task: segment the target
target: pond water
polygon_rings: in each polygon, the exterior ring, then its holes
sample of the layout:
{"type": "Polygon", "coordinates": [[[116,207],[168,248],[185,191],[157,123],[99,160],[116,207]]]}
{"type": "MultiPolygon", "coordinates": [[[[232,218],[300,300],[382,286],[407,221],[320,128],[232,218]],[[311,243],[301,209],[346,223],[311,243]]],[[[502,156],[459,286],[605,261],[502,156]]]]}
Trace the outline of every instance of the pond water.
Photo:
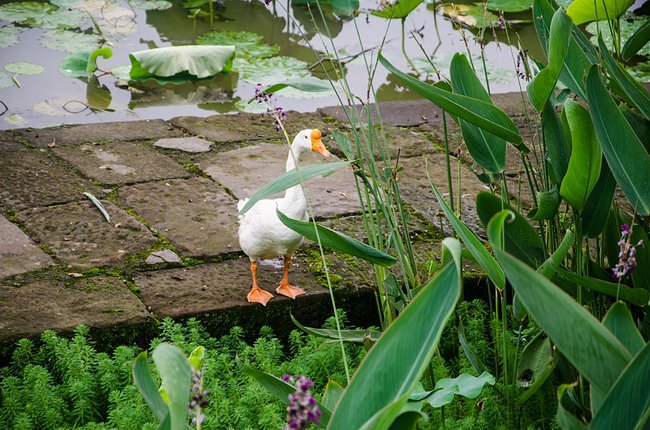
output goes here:
{"type": "MultiPolygon", "coordinates": [[[[350,8],[349,0],[342,7],[334,0],[323,8],[323,21],[317,8],[283,0],[265,5],[262,1],[225,0],[215,4],[213,26],[211,30],[208,17],[191,18],[181,2],[176,1],[166,10],[145,10],[138,6],[145,2],[90,0],[76,1],[52,0],[62,11],[83,8],[82,16],[74,15],[79,21],[79,41],[52,29],[57,23],[34,23],[34,19],[18,24],[0,20],[1,68],[9,63],[26,62],[42,66],[43,70],[20,73],[4,71],[0,77],[0,99],[8,108],[0,119],[0,128],[38,127],[68,123],[83,123],[158,118],[167,119],[181,115],[205,116],[253,109],[245,104],[254,96],[255,83],[274,84],[288,76],[308,73],[308,67],[316,63],[318,54],[333,54],[335,49],[345,64],[347,80],[353,93],[365,101],[368,93],[368,76],[364,55],[357,56],[364,48],[366,58],[374,63],[380,44],[384,56],[399,68],[417,75],[422,79],[435,76],[425,58],[425,52],[444,75],[454,53],[470,51],[478,67],[482,68],[477,30],[458,30],[458,26],[428,4],[420,4],[404,21],[379,18],[366,12],[380,7],[376,1],[361,0],[357,7],[350,8]],[[292,57],[303,62],[295,64],[258,66],[257,61],[251,61],[246,69],[235,64],[234,70],[211,79],[184,83],[180,85],[149,83],[135,87],[117,86],[118,80],[114,75],[97,72],[92,80],[62,76],[58,69],[62,61],[84,43],[81,38],[96,37],[98,27],[112,46],[112,58],[98,58],[98,68],[105,71],[130,64],[129,53],[156,47],[193,44],[198,37],[210,31],[250,31],[262,36],[263,43],[279,46],[278,55],[292,57]],[[6,32],[14,34],[9,40],[6,32]]],[[[487,29],[483,40],[492,93],[518,91],[526,85],[516,76],[515,65],[518,48],[507,45],[505,32],[487,29]]],[[[279,104],[288,110],[312,111],[319,107],[339,104],[335,93],[306,93],[288,89],[277,93],[279,104]]],[[[384,101],[416,98],[380,66],[375,70],[372,80],[377,99],[384,101]]],[[[519,24],[510,27],[508,35],[514,44],[520,43],[528,49],[532,58],[543,61],[532,24],[519,24]]],[[[529,13],[505,17],[514,20],[530,19],[529,13]]],[[[320,67],[313,67],[313,74],[323,79],[320,67]]]]}

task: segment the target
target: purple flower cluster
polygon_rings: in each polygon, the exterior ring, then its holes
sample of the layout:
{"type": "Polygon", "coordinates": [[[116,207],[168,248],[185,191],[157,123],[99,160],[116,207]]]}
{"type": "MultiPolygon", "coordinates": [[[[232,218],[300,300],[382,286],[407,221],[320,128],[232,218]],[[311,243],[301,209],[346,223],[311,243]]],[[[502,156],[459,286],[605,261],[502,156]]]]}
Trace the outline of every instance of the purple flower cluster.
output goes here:
{"type": "Polygon", "coordinates": [[[621,224],[621,237],[617,244],[619,247],[618,261],[613,270],[613,276],[618,279],[622,279],[625,275],[634,271],[637,264],[636,257],[636,247],[643,247],[643,241],[640,239],[636,245],[631,245],[630,241],[632,233],[632,228],[626,224],[621,224]]]}
{"type": "Polygon", "coordinates": [[[287,115],[283,108],[275,105],[275,101],[273,99],[273,93],[266,93],[264,90],[264,86],[260,83],[258,83],[255,88],[255,100],[259,103],[263,103],[267,105],[266,114],[272,117],[275,121],[276,129],[279,131],[286,121],[287,115]]]}
{"type": "Polygon", "coordinates": [[[290,375],[283,375],[282,380],[295,386],[296,390],[293,394],[289,395],[290,404],[287,408],[287,424],[283,430],[300,430],[307,429],[312,423],[317,424],[322,414],[317,405],[316,401],[310,392],[309,387],[313,386],[313,382],[303,375],[297,375],[295,378],[290,375]]]}
{"type": "Polygon", "coordinates": [[[205,419],[205,416],[201,410],[207,406],[207,396],[210,391],[208,390],[203,390],[202,385],[202,375],[201,371],[193,370],[192,379],[192,384],[191,393],[192,395],[190,403],[188,407],[190,413],[194,415],[192,419],[192,424],[196,426],[199,430],[205,419]]]}
{"type": "Polygon", "coordinates": [[[516,67],[515,65],[516,72],[519,78],[524,79],[522,80],[530,81],[532,77],[531,78],[527,64],[528,50],[521,51],[521,50],[517,53],[516,67]]]}

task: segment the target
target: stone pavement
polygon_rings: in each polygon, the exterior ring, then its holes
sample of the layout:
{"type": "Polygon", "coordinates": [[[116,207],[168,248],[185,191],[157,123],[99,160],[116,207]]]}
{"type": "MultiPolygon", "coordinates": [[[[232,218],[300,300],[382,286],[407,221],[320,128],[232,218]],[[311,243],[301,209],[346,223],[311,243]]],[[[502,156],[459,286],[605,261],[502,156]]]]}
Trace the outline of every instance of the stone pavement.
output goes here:
{"type": "MultiPolygon", "coordinates": [[[[332,313],[329,294],[322,284],[323,271],[314,244],[304,244],[294,262],[291,279],[308,293],[292,301],[281,296],[273,299],[266,308],[248,304],[245,298],[250,286],[249,262],[238,247],[236,203],[284,171],[287,149],[269,117],[244,113],[206,117],[181,117],[166,121],[161,120],[65,126],[42,129],[22,129],[0,132],[0,346],[0,359],[12,342],[22,337],[34,337],[47,328],[69,333],[77,324],[88,324],[99,340],[113,346],[121,341],[144,341],[155,332],[157,320],[167,316],[178,318],[197,317],[217,335],[237,323],[255,335],[263,324],[271,325],[280,336],[292,329],[288,311],[307,325],[319,325],[332,313]],[[110,217],[108,222],[84,192],[99,198],[110,217]]],[[[398,174],[404,201],[413,212],[415,246],[423,263],[440,249],[432,232],[442,221],[425,173],[425,158],[432,178],[443,191],[447,188],[441,141],[441,112],[427,101],[382,103],[382,114],[388,141],[403,170],[398,174]]],[[[307,188],[317,218],[336,229],[363,238],[359,204],[351,170],[341,170],[326,178],[309,181],[307,188]]],[[[339,300],[353,324],[367,325],[377,321],[370,266],[328,253],[339,300]]],[[[474,197],[486,187],[475,177],[456,130],[452,128],[453,169],[461,179],[462,217],[475,224],[474,197]]],[[[351,129],[336,106],[312,114],[290,113],[288,123],[291,135],[304,128],[318,128],[329,133],[324,142],[334,154],[341,155],[330,134],[335,129],[349,133],[351,129]]],[[[273,291],[282,274],[279,261],[269,261],[260,268],[260,285],[273,291]]],[[[497,103],[520,122],[524,120],[520,94],[497,96],[497,103]]],[[[305,163],[330,162],[319,157],[306,157],[305,163]]],[[[517,178],[520,172],[515,162],[510,177],[517,178]]]]}

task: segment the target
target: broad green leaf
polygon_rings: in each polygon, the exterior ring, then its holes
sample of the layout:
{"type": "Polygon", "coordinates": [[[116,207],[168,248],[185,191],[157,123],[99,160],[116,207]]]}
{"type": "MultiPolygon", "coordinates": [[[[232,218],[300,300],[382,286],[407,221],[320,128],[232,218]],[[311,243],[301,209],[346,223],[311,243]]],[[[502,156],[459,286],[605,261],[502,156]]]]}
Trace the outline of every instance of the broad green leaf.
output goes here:
{"type": "Polygon", "coordinates": [[[150,10],[164,10],[168,9],[172,7],[172,2],[165,0],[128,0],[129,5],[135,9],[150,10]]]}
{"type": "Polygon", "coordinates": [[[252,84],[262,83],[263,86],[268,86],[291,79],[299,79],[309,74],[307,63],[292,57],[280,56],[276,56],[269,58],[257,58],[253,60],[237,59],[234,64],[234,68],[239,72],[239,79],[252,84]]]}
{"type": "MultiPolygon", "coordinates": [[[[488,171],[494,173],[500,173],[505,169],[506,157],[506,141],[490,133],[479,127],[461,119],[460,124],[462,133],[469,152],[476,163],[488,171]]],[[[450,68],[451,84],[454,93],[470,97],[490,104],[494,104],[489,93],[485,90],[472,69],[466,56],[462,54],[455,54],[452,60],[450,68]]]]}
{"type": "Polygon", "coordinates": [[[341,132],[337,130],[333,130],[332,134],[335,141],[339,148],[343,153],[345,157],[349,162],[355,159],[354,152],[352,146],[352,144],[346,135],[341,132]]]}
{"type": "Polygon", "coordinates": [[[519,404],[522,405],[534,395],[540,389],[551,374],[557,362],[556,357],[553,353],[553,349],[549,338],[540,333],[530,342],[525,347],[517,364],[517,384],[526,389],[517,399],[519,404]]]}
{"type": "Polygon", "coordinates": [[[31,27],[36,27],[46,29],[73,29],[82,27],[87,24],[89,19],[87,15],[77,8],[60,8],[57,10],[40,16],[30,20],[22,24],[28,23],[31,27]]]}
{"type": "Polygon", "coordinates": [[[582,422],[576,418],[569,412],[564,408],[562,400],[565,390],[573,388],[573,384],[562,384],[558,389],[557,401],[558,407],[556,416],[556,420],[560,428],[564,430],[587,430],[590,428],[582,422]]]}
{"type": "Polygon", "coordinates": [[[587,100],[595,129],[605,157],[609,166],[621,189],[639,214],[646,215],[650,213],[650,189],[647,185],[650,181],[650,171],[647,167],[650,163],[650,156],[619,109],[615,102],[604,86],[597,67],[593,65],[588,74],[586,83],[587,91],[587,100]]]}
{"type": "Polygon", "coordinates": [[[0,20],[3,20],[18,23],[38,19],[42,16],[51,13],[57,9],[57,7],[47,3],[35,2],[28,2],[17,2],[5,4],[0,6],[0,20]]]}
{"type": "Polygon", "coordinates": [[[650,241],[641,225],[634,226],[630,241],[632,245],[637,245],[640,240],[644,244],[641,246],[636,246],[636,252],[635,256],[637,263],[635,270],[630,274],[635,288],[641,288],[650,291],[650,241]]]}
{"type": "Polygon", "coordinates": [[[634,320],[630,311],[624,303],[619,301],[613,304],[607,312],[603,320],[603,325],[608,328],[627,349],[634,357],[645,345],[645,341],[636,326],[634,320]]]}
{"type": "Polygon", "coordinates": [[[169,407],[169,413],[171,428],[175,430],[190,429],[187,424],[188,406],[188,402],[190,394],[192,370],[186,356],[180,349],[173,345],[165,343],[161,343],[153,351],[152,356],[160,375],[162,384],[165,388],[170,402],[169,407]]]}
{"type": "Polygon", "coordinates": [[[243,215],[256,203],[260,200],[267,198],[275,194],[297,185],[304,181],[320,176],[325,176],[349,164],[348,162],[336,162],[332,163],[324,163],[309,165],[300,168],[300,175],[295,168],[284,173],[268,183],[258,190],[254,195],[250,197],[239,211],[239,215],[243,215]]]}
{"type": "MultiPolygon", "coordinates": [[[[599,64],[598,56],[594,48],[582,31],[573,24],[571,27],[571,38],[560,77],[561,82],[582,98],[585,98],[584,77],[589,67],[593,64],[599,64]]],[[[549,37],[550,25],[555,12],[555,8],[551,6],[548,0],[534,0],[533,7],[533,21],[542,47],[547,56],[549,55],[549,37]]]]}
{"type": "Polygon", "coordinates": [[[373,342],[376,342],[381,334],[381,332],[370,330],[359,329],[353,330],[339,330],[315,328],[306,327],[299,323],[291,314],[291,319],[296,326],[308,334],[329,339],[336,340],[342,339],[344,341],[355,343],[364,343],[367,339],[373,342]]]}
{"type": "Polygon", "coordinates": [[[629,38],[625,43],[622,49],[621,53],[623,60],[628,61],[635,55],[641,51],[641,49],[647,46],[650,39],[650,20],[645,20],[641,27],[636,30],[629,38]]]}
{"type": "Polygon", "coordinates": [[[643,348],[631,361],[608,393],[606,398],[591,422],[590,429],[594,430],[623,429],[645,429],[650,419],[650,391],[647,384],[650,379],[650,342],[643,347],[643,348]]]}
{"type": "Polygon", "coordinates": [[[91,52],[100,47],[101,42],[101,38],[95,34],[80,33],[67,30],[52,30],[43,34],[43,36],[39,39],[39,43],[46,48],[64,51],[74,53],[80,51],[86,51],[91,52]]]}
{"type": "Polygon", "coordinates": [[[623,14],[634,2],[634,0],[602,0],[598,1],[586,0],[574,0],[567,9],[567,13],[573,20],[576,25],[580,25],[587,22],[602,20],[614,20],[623,14]]]}
{"type": "Polygon", "coordinates": [[[111,111],[110,106],[112,100],[112,96],[109,88],[105,85],[100,83],[97,76],[91,75],[86,86],[86,101],[89,108],[94,111],[111,111]]]}
{"type": "Polygon", "coordinates": [[[570,20],[562,9],[557,9],[552,18],[550,25],[548,56],[548,65],[537,74],[527,86],[528,97],[532,104],[538,112],[542,111],[547,101],[556,85],[564,65],[565,59],[569,48],[570,38],[570,34],[572,25],[570,20]]]}
{"type": "Polygon", "coordinates": [[[147,352],[143,350],[136,358],[133,364],[132,371],[134,382],[144,399],[150,407],[155,417],[162,423],[169,414],[169,408],[160,395],[158,388],[151,375],[147,359],[147,352]]]}
{"type": "Polygon", "coordinates": [[[100,56],[105,59],[112,58],[112,52],[111,48],[107,47],[102,47],[104,48],[99,48],[92,52],[89,55],[86,67],[86,75],[89,76],[91,75],[98,69],[97,64],[97,58],[100,56]]]}
{"type": "Polygon", "coordinates": [[[388,19],[403,19],[409,14],[418,6],[424,1],[422,0],[396,0],[393,4],[389,3],[384,7],[380,10],[375,10],[371,11],[371,14],[378,17],[388,19]]]}
{"type": "Polygon", "coordinates": [[[472,399],[476,398],[481,392],[486,384],[490,385],[494,385],[496,381],[493,375],[485,371],[478,377],[464,373],[455,378],[443,378],[438,380],[433,391],[427,396],[423,400],[428,402],[432,407],[437,408],[449,403],[453,400],[454,395],[458,395],[472,399]]]}
{"type": "Polygon", "coordinates": [[[222,46],[191,45],[187,46],[172,46],[139,51],[128,54],[131,61],[131,69],[130,76],[134,79],[145,79],[153,76],[162,77],[171,77],[180,73],[186,72],[198,78],[205,78],[221,72],[226,72],[230,70],[235,52],[234,46],[222,46]]]}
{"type": "Polygon", "coordinates": [[[312,76],[308,76],[303,78],[292,79],[272,85],[263,90],[267,93],[275,93],[285,88],[294,88],[301,91],[308,92],[331,92],[331,87],[329,83],[312,76]]]}
{"type": "Polygon", "coordinates": [[[8,72],[16,74],[25,75],[35,75],[42,74],[45,70],[43,66],[37,64],[26,62],[19,61],[10,63],[4,65],[4,69],[8,72]]]}
{"type": "Polygon", "coordinates": [[[503,202],[499,197],[487,192],[482,192],[477,195],[476,202],[477,213],[484,227],[487,227],[491,218],[501,210],[511,210],[515,215],[515,219],[506,224],[504,228],[504,240],[505,250],[514,255],[532,267],[537,268],[546,258],[546,253],[544,245],[538,233],[528,222],[525,218],[509,205],[503,202]]]}
{"type": "Polygon", "coordinates": [[[438,201],[439,206],[444,212],[447,219],[479,265],[485,272],[488,277],[500,291],[505,287],[505,276],[500,266],[481,241],[455,214],[448,204],[429,176],[427,171],[427,176],[438,201]]]}
{"type": "Polygon", "coordinates": [[[538,206],[529,211],[528,217],[533,220],[548,220],[553,219],[557,213],[559,206],[561,202],[560,193],[558,192],[557,185],[554,184],[550,190],[538,192],[537,195],[538,206]]]}
{"type": "Polygon", "coordinates": [[[625,118],[641,141],[647,151],[650,153],[650,121],[645,119],[625,105],[621,103],[619,106],[625,118]]]}
{"type": "Polygon", "coordinates": [[[499,21],[499,17],[486,9],[482,4],[478,5],[469,4],[447,3],[442,3],[435,9],[441,10],[444,16],[461,25],[476,29],[481,29],[490,28],[496,25],[499,21]]]}
{"type": "Polygon", "coordinates": [[[458,329],[458,334],[459,342],[467,358],[474,369],[478,372],[484,373],[486,367],[478,356],[471,347],[465,336],[463,327],[462,322],[459,322],[458,329]]]}
{"type": "Polygon", "coordinates": [[[190,354],[188,360],[193,370],[197,371],[201,371],[205,354],[205,348],[202,346],[197,346],[190,354]]]}
{"type": "Polygon", "coordinates": [[[452,115],[457,116],[471,123],[483,128],[487,131],[512,143],[524,150],[521,137],[514,123],[505,113],[493,105],[473,98],[452,93],[420,81],[398,70],[379,53],[379,60],[389,71],[397,76],[402,82],[415,91],[452,115]]]}
{"type": "Polygon", "coordinates": [[[571,152],[570,144],[565,137],[561,123],[554,106],[548,100],[541,115],[541,122],[546,148],[546,154],[553,172],[557,185],[561,184],[568,168],[568,164],[571,152]]]}
{"type": "MultiPolygon", "coordinates": [[[[354,429],[358,428],[389,405],[406,400],[428,364],[436,348],[443,329],[459,298],[462,280],[461,269],[454,263],[460,259],[460,255],[454,255],[453,260],[442,268],[435,277],[425,284],[407,307],[383,333],[379,340],[362,361],[334,411],[328,429],[354,429]]],[[[442,242],[453,254],[460,254],[460,242],[449,238],[442,242]]],[[[399,410],[392,412],[399,414],[399,410]]]]}
{"type": "Polygon", "coordinates": [[[495,248],[497,259],[502,265],[511,284],[518,294],[531,316],[565,356],[592,385],[607,393],[632,357],[614,335],[608,330],[588,311],[546,278],[506,252],[495,248]]]}
{"type": "Polygon", "coordinates": [[[289,218],[278,210],[276,212],[281,222],[291,229],[312,241],[320,242],[324,247],[350,255],[355,256],[370,262],[387,268],[396,262],[395,258],[368,245],[355,239],[325,227],[317,224],[315,229],[313,223],[296,220],[289,218]]]}
{"type": "Polygon", "coordinates": [[[560,193],[575,209],[581,211],[600,176],[602,157],[602,152],[596,136],[589,112],[579,104],[571,99],[567,99],[563,108],[571,135],[572,149],[568,169],[561,184],[560,193]]]}
{"type": "Polygon", "coordinates": [[[611,172],[606,160],[603,158],[601,167],[600,176],[586,202],[582,214],[583,232],[588,238],[593,238],[597,236],[603,231],[613,199],[616,186],[616,181],[611,172]]]}
{"type": "Polygon", "coordinates": [[[77,51],[65,57],[58,68],[60,74],[66,77],[81,78],[87,77],[86,70],[91,51],[77,51]]]}
{"type": "Polygon", "coordinates": [[[0,48],[6,48],[15,45],[20,41],[18,35],[23,29],[12,24],[11,24],[0,27],[0,48]]]}
{"type": "Polygon", "coordinates": [[[587,289],[609,295],[609,296],[620,299],[639,306],[645,306],[649,304],[650,300],[650,292],[641,288],[631,288],[624,285],[606,281],[597,278],[581,276],[573,272],[564,270],[557,267],[555,270],[558,275],[567,280],[575,283],[587,289]]]}
{"type": "Polygon", "coordinates": [[[650,96],[647,90],[634,79],[612,56],[605,46],[602,37],[599,37],[599,48],[608,72],[615,80],[629,100],[636,106],[646,119],[650,120],[650,96]]]}
{"type": "MultiPolygon", "coordinates": [[[[253,378],[269,391],[274,396],[284,404],[289,406],[289,395],[293,394],[296,390],[296,387],[270,374],[242,364],[238,360],[237,362],[243,372],[253,378]]],[[[319,426],[326,426],[331,418],[331,410],[322,403],[317,401],[317,404],[322,413],[319,422],[319,426]]]]}
{"type": "Polygon", "coordinates": [[[279,46],[275,45],[268,45],[263,42],[264,37],[258,34],[246,31],[228,32],[223,32],[211,31],[203,34],[196,39],[196,43],[200,45],[230,45],[235,46],[237,57],[246,59],[265,58],[274,56],[278,54],[280,50],[279,46]]]}
{"type": "Polygon", "coordinates": [[[574,233],[570,230],[566,230],[565,235],[561,243],[548,259],[541,264],[537,270],[537,272],[550,279],[555,270],[554,267],[559,267],[573,245],[575,237],[574,233]]]}
{"type": "Polygon", "coordinates": [[[389,428],[389,430],[404,430],[415,429],[418,422],[425,420],[425,416],[420,412],[416,411],[405,411],[400,414],[393,422],[389,428]]]}
{"type": "MultiPolygon", "coordinates": [[[[385,406],[371,417],[359,427],[359,430],[392,430],[394,429],[393,425],[407,406],[408,402],[408,393],[407,393],[385,406]]],[[[411,430],[407,426],[404,430],[411,430]]]]}
{"type": "Polygon", "coordinates": [[[511,13],[514,12],[520,12],[528,10],[532,7],[532,0],[490,0],[485,3],[486,7],[491,10],[511,13]]]}
{"type": "Polygon", "coordinates": [[[329,411],[333,410],[340,399],[345,389],[338,383],[334,380],[330,379],[328,381],[323,394],[323,398],[322,403],[329,411]]]}

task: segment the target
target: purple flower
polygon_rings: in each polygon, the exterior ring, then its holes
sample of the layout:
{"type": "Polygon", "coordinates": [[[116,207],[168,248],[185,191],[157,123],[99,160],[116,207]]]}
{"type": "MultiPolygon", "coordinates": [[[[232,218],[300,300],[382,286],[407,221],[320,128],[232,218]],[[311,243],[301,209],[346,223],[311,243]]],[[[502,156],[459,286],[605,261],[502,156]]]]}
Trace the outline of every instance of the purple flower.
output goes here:
{"type": "Polygon", "coordinates": [[[283,375],[282,380],[296,386],[296,391],[288,396],[290,403],[287,409],[287,424],[283,430],[303,430],[308,428],[312,422],[317,424],[319,419],[322,414],[316,402],[309,389],[314,383],[303,375],[297,375],[295,378],[290,375],[283,375]]]}
{"type": "Polygon", "coordinates": [[[205,419],[205,416],[202,411],[207,405],[207,396],[210,391],[208,390],[203,390],[202,383],[202,375],[201,371],[193,370],[192,377],[191,400],[188,406],[189,412],[193,415],[192,424],[197,426],[195,428],[200,429],[205,419]]]}
{"type": "Polygon", "coordinates": [[[643,247],[643,241],[639,240],[636,245],[631,245],[630,241],[633,229],[626,224],[621,224],[621,237],[617,244],[619,247],[618,261],[613,270],[613,276],[619,280],[629,273],[633,272],[637,264],[636,257],[636,247],[643,247]]]}
{"type": "Polygon", "coordinates": [[[263,103],[268,106],[265,114],[271,116],[275,121],[275,126],[278,131],[283,127],[286,122],[287,115],[283,108],[279,106],[275,106],[275,101],[272,93],[266,93],[264,90],[264,86],[260,83],[258,83],[255,88],[255,100],[259,103],[263,103]]]}

